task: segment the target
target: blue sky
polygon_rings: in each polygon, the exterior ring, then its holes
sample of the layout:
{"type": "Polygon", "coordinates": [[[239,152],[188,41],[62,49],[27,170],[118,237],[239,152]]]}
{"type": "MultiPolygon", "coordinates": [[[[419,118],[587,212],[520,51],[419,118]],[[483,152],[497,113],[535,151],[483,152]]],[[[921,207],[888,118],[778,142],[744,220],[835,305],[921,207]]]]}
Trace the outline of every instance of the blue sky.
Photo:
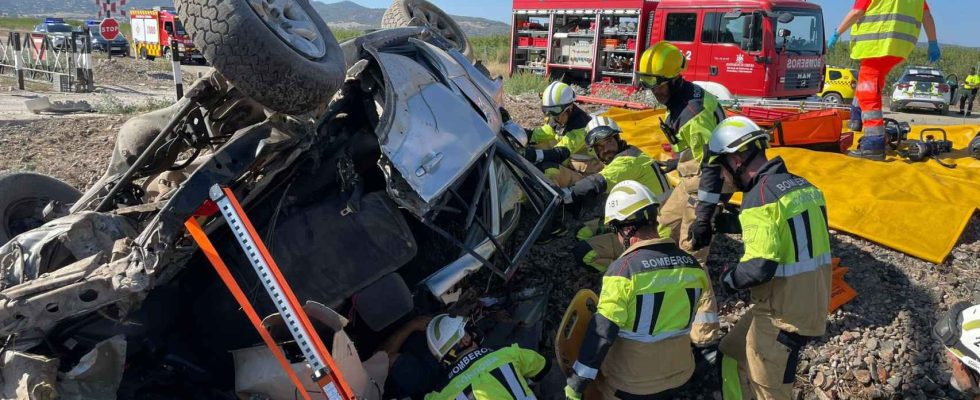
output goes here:
{"type": "MultiPolygon", "coordinates": [[[[980,0],[929,0],[930,8],[937,22],[939,40],[944,43],[980,47],[980,27],[974,25],[980,17],[980,0]]],[[[512,0],[429,0],[453,15],[477,16],[509,23],[512,4],[512,0]]],[[[853,4],[854,0],[810,0],[822,6],[828,33],[836,27],[853,4]]],[[[375,8],[385,8],[392,2],[389,0],[352,0],[364,6],[375,8]]],[[[334,0],[319,0],[328,3],[334,0]]],[[[923,32],[921,39],[926,40],[923,32]]]]}

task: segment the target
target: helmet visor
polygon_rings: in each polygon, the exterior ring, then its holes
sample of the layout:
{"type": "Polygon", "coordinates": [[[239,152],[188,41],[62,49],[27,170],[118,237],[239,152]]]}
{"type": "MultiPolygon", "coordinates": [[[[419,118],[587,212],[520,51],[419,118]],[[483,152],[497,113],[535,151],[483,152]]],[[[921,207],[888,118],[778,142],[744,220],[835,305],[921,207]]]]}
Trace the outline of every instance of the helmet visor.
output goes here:
{"type": "Polygon", "coordinates": [[[652,89],[656,87],[660,86],[666,83],[672,79],[670,78],[656,75],[648,74],[637,74],[639,80],[640,86],[646,89],[652,89]]]}
{"type": "Polygon", "coordinates": [[[601,126],[592,130],[587,134],[586,139],[586,144],[591,147],[604,140],[619,134],[621,132],[608,126],[601,126]]]}
{"type": "Polygon", "coordinates": [[[554,106],[542,106],[542,112],[547,116],[556,116],[560,114],[564,111],[567,106],[565,105],[556,105],[554,106]]]}

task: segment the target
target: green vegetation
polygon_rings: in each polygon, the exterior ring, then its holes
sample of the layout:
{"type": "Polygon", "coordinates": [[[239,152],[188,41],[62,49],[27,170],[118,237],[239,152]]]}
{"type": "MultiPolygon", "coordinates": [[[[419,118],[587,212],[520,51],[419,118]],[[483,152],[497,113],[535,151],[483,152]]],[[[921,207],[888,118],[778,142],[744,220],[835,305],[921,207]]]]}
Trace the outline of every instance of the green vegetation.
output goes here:
{"type": "Polygon", "coordinates": [[[471,37],[470,42],[473,49],[473,53],[476,59],[484,61],[485,64],[500,63],[505,64],[509,62],[510,52],[510,47],[509,42],[511,38],[507,35],[492,35],[488,36],[471,37]]]}
{"type": "MultiPolygon", "coordinates": [[[[942,51],[942,57],[938,64],[945,74],[955,74],[961,82],[972,67],[976,67],[980,61],[980,49],[951,46],[943,46],[942,51]]],[[[896,82],[907,65],[929,65],[926,47],[917,47],[907,61],[894,68],[887,78],[887,83],[889,87],[896,82]]],[[[846,44],[842,44],[830,51],[827,58],[828,65],[847,67],[857,69],[860,65],[859,61],[850,59],[850,50],[846,44]]]]}
{"type": "Polygon", "coordinates": [[[364,32],[360,30],[351,29],[335,28],[331,28],[331,31],[338,42],[343,42],[355,38],[364,34],[364,32]]]}
{"type": "Polygon", "coordinates": [[[100,100],[92,107],[98,112],[104,114],[133,114],[144,113],[164,108],[172,105],[175,101],[165,98],[149,98],[141,102],[127,103],[112,95],[105,94],[101,96],[100,100]]]}
{"type": "Polygon", "coordinates": [[[504,90],[508,95],[538,94],[542,93],[549,83],[549,82],[544,76],[525,72],[520,72],[514,74],[509,78],[504,81],[504,90]]]}

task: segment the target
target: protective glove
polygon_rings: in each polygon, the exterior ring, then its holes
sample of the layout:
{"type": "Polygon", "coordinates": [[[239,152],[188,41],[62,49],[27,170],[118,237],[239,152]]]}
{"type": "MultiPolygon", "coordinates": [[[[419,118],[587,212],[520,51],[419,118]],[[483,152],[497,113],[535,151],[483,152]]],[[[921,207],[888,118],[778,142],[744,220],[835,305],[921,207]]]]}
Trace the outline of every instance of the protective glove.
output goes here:
{"type": "Polygon", "coordinates": [[[561,192],[560,192],[564,204],[572,204],[574,199],[573,198],[573,193],[571,189],[572,188],[561,188],[561,192]]]}
{"type": "Polygon", "coordinates": [[[719,351],[717,342],[701,347],[695,347],[696,359],[703,360],[704,364],[709,367],[713,367],[717,365],[718,359],[718,353],[719,351]]]}
{"type": "Polygon", "coordinates": [[[715,216],[714,221],[715,231],[721,233],[738,234],[742,233],[739,217],[733,212],[722,211],[715,216]]]}
{"type": "Polygon", "coordinates": [[[928,56],[930,63],[934,63],[938,62],[941,57],[941,53],[940,48],[937,41],[929,41],[928,50],[928,56]]]}
{"type": "Polygon", "coordinates": [[[835,46],[839,39],[839,35],[836,31],[828,41],[827,44],[827,49],[829,50],[833,48],[835,46]]]}
{"type": "Polygon", "coordinates": [[[736,268],[726,265],[723,270],[723,271],[719,277],[719,285],[722,291],[722,294],[732,294],[738,290],[734,288],[733,275],[736,268]]]}
{"type": "Polygon", "coordinates": [[[523,153],[524,158],[533,163],[537,163],[543,161],[543,152],[544,151],[529,147],[524,150],[524,155],[523,153]]]}
{"type": "Polygon", "coordinates": [[[581,400],[582,398],[582,394],[577,392],[571,387],[567,385],[566,385],[564,389],[566,400],[581,400]]]}
{"type": "Polygon", "coordinates": [[[712,229],[710,221],[699,218],[691,225],[688,234],[688,238],[691,242],[692,250],[696,251],[709,245],[712,238],[712,229]]]}
{"type": "Polygon", "coordinates": [[[672,171],[676,170],[678,165],[678,159],[674,158],[665,161],[656,161],[656,163],[664,175],[672,171]]]}

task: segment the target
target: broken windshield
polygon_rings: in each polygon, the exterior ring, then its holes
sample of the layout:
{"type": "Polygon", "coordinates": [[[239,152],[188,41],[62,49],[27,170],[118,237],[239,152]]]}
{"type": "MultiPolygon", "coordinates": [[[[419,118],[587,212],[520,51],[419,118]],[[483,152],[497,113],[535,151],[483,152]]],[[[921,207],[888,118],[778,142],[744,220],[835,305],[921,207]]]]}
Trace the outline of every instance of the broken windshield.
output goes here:
{"type": "Polygon", "coordinates": [[[780,52],[784,50],[791,53],[800,54],[811,54],[818,55],[823,53],[824,39],[824,32],[823,19],[819,10],[787,9],[789,10],[773,10],[777,14],[784,12],[791,12],[795,17],[791,22],[783,23],[773,20],[776,24],[775,37],[775,49],[780,52]],[[785,38],[780,36],[780,30],[789,30],[789,35],[785,38]]]}

